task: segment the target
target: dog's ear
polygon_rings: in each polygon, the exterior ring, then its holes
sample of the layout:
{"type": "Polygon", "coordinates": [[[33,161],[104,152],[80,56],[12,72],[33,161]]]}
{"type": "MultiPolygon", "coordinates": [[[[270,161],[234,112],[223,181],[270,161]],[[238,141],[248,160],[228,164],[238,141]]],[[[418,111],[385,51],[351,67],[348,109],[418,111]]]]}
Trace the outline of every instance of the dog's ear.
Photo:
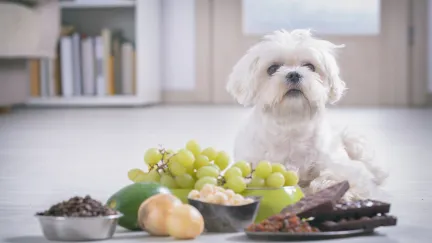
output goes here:
{"type": "Polygon", "coordinates": [[[236,64],[233,68],[227,82],[226,89],[231,96],[240,104],[245,106],[249,106],[253,105],[254,101],[255,93],[255,82],[256,74],[258,70],[259,57],[253,55],[251,51],[248,51],[236,64]]]}
{"type": "Polygon", "coordinates": [[[346,83],[341,79],[340,75],[340,71],[335,56],[335,50],[346,46],[342,45],[336,45],[330,42],[325,41],[327,45],[329,51],[324,54],[325,60],[325,64],[326,72],[328,76],[329,88],[328,99],[328,103],[333,104],[339,101],[345,93],[346,89],[346,83]]]}

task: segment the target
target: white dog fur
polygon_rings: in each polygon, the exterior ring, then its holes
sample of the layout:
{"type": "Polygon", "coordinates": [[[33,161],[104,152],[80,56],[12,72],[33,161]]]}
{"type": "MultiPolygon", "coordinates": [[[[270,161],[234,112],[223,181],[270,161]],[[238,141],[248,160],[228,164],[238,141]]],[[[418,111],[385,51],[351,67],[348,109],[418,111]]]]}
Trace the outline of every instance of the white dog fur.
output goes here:
{"type": "Polygon", "coordinates": [[[297,170],[300,180],[299,184],[306,193],[313,193],[337,182],[347,179],[352,187],[345,196],[346,200],[371,197],[388,175],[373,162],[373,154],[366,141],[361,137],[345,130],[335,131],[328,122],[326,106],[337,102],[344,94],[346,86],[340,75],[339,69],[335,56],[335,50],[344,46],[313,37],[310,30],[292,30],[291,32],[280,30],[264,37],[262,41],[251,47],[232,69],[226,89],[241,105],[253,107],[251,113],[236,137],[234,153],[235,160],[245,160],[255,165],[261,160],[282,163],[289,169],[297,170]],[[290,82],[286,75],[291,72],[297,72],[301,77],[298,83],[290,82]],[[276,65],[273,69],[269,71],[271,65],[276,65]]]}

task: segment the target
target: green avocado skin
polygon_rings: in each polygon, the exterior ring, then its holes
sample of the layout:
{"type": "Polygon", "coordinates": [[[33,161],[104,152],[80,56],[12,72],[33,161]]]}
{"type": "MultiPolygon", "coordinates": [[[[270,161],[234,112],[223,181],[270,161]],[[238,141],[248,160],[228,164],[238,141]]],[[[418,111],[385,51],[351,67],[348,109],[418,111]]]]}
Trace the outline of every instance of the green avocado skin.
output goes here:
{"type": "Polygon", "coordinates": [[[121,189],[111,196],[107,201],[107,205],[112,208],[122,213],[124,215],[119,218],[118,225],[132,231],[139,231],[141,230],[137,222],[137,218],[138,210],[140,206],[144,201],[152,196],[157,194],[164,193],[168,194],[171,193],[168,188],[164,187],[157,183],[151,182],[138,182],[126,186],[121,189]]]}

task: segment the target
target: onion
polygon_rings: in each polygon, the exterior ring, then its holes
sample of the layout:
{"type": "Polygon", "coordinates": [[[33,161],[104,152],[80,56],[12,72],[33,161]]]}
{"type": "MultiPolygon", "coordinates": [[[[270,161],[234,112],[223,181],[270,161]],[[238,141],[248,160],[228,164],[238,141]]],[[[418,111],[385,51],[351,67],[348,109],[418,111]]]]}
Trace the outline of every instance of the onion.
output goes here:
{"type": "Polygon", "coordinates": [[[140,228],[146,231],[151,235],[160,236],[169,236],[168,232],[166,220],[168,215],[170,214],[173,208],[183,203],[176,197],[171,194],[156,194],[143,202],[140,206],[138,212],[138,223],[140,228]]]}
{"type": "Polygon", "coordinates": [[[167,219],[167,228],[170,235],[177,239],[194,239],[202,233],[204,229],[204,221],[202,216],[200,212],[194,207],[190,205],[186,204],[182,204],[173,208],[167,219]]]}

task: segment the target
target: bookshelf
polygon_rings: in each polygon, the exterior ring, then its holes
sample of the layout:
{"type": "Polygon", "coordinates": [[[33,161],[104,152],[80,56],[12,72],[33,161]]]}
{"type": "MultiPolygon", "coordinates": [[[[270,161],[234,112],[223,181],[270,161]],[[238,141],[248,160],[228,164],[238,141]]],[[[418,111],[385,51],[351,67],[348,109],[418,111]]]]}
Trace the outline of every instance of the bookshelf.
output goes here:
{"type": "Polygon", "coordinates": [[[55,106],[74,106],[78,107],[99,106],[135,106],[139,105],[146,104],[145,100],[141,100],[140,97],[135,96],[131,95],[128,96],[124,95],[114,95],[116,96],[104,97],[72,97],[68,98],[64,97],[35,98],[29,100],[28,105],[55,106]]]}
{"type": "MultiPolygon", "coordinates": [[[[57,95],[54,91],[43,94],[39,87],[39,96],[33,93],[26,105],[31,106],[67,106],[71,107],[94,106],[141,106],[159,103],[161,99],[160,55],[161,31],[161,0],[155,0],[135,1],[127,0],[70,0],[61,2],[62,24],[75,26],[76,32],[83,36],[101,36],[104,29],[121,32],[123,43],[131,43],[133,47],[133,68],[129,77],[133,77],[133,91],[123,93],[115,91],[104,94],[98,93],[97,88],[99,80],[95,78],[96,90],[92,93],[75,94],[75,88],[71,86],[72,91],[64,93],[63,85],[60,81],[62,88],[57,89],[57,95]]],[[[85,89],[83,79],[72,78],[74,82],[81,82],[81,90],[85,89]]],[[[99,69],[95,66],[100,65],[101,60],[94,59],[95,69],[99,69]]],[[[62,38],[59,38],[59,46],[62,45],[62,38]]],[[[62,59],[60,56],[56,62],[61,63],[62,59]]],[[[44,80],[41,74],[40,83],[44,80]]],[[[60,47],[58,53],[63,53],[60,47]]],[[[114,70],[111,75],[115,77],[114,70]]],[[[107,62],[102,62],[102,67],[107,62]]],[[[113,87],[117,88],[117,82],[113,87]]],[[[82,42],[79,47],[82,49],[82,42]]],[[[117,59],[113,59],[114,64],[117,59]]],[[[62,63],[57,65],[62,67],[62,63]]],[[[106,77],[106,67],[104,71],[106,77]]]]}
{"type": "Polygon", "coordinates": [[[130,7],[134,7],[136,2],[132,0],[111,0],[101,1],[103,0],[95,1],[91,1],[93,0],[87,1],[76,1],[70,0],[72,1],[63,1],[60,3],[62,9],[73,9],[104,8],[113,8],[130,7]]]}

